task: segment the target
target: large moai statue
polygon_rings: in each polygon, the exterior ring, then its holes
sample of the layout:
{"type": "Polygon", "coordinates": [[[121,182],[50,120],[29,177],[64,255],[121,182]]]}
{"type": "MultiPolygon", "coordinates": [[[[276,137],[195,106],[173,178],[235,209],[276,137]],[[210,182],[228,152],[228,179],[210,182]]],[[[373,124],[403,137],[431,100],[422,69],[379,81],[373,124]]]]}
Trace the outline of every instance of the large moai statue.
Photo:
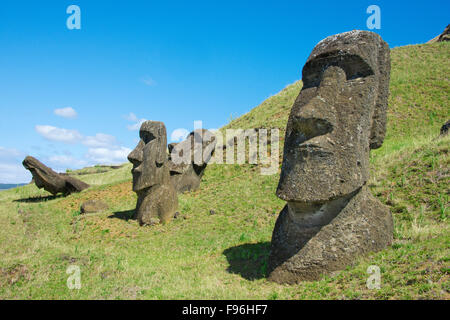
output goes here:
{"type": "Polygon", "coordinates": [[[167,151],[167,143],[166,128],[162,122],[150,121],[145,121],[140,128],[140,141],[134,150],[129,154],[128,159],[133,165],[132,173],[133,177],[133,191],[136,192],[138,197],[136,209],[136,218],[141,225],[150,225],[169,222],[173,217],[178,207],[178,201],[177,194],[170,180],[167,151]]]}
{"type": "Polygon", "coordinates": [[[295,283],[306,280],[318,280],[322,274],[328,274],[351,264],[360,255],[381,250],[392,243],[393,235],[393,221],[389,209],[372,196],[367,186],[369,175],[369,150],[379,148],[383,143],[386,127],[386,111],[388,102],[390,70],[390,53],[388,45],[375,33],[364,31],[352,31],[328,37],[316,45],[303,69],[303,87],[292,108],[287,125],[282,168],[276,196],[288,202],[278,217],[273,234],[268,268],[270,280],[280,283],[295,283]]]}
{"type": "Polygon", "coordinates": [[[193,191],[199,188],[203,174],[214,152],[216,144],[216,138],[213,133],[204,129],[192,131],[185,140],[177,144],[175,143],[169,144],[169,167],[171,180],[176,190],[181,193],[187,191],[193,191]]]}

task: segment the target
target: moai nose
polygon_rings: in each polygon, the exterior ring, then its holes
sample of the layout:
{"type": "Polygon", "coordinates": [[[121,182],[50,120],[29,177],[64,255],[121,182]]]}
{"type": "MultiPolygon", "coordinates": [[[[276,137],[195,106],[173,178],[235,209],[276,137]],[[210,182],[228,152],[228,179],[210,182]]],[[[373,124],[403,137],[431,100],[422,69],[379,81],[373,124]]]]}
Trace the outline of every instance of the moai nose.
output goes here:
{"type": "Polygon", "coordinates": [[[294,122],[295,123],[294,128],[303,135],[305,140],[308,140],[318,136],[324,135],[331,132],[335,126],[336,120],[335,111],[332,102],[329,102],[319,95],[311,99],[307,104],[302,107],[299,115],[295,117],[294,122]]]}
{"type": "Polygon", "coordinates": [[[144,143],[141,139],[139,143],[136,147],[128,156],[128,160],[135,166],[136,166],[140,165],[143,161],[143,157],[142,148],[144,147],[144,143]]]}
{"type": "Polygon", "coordinates": [[[304,136],[305,140],[330,133],[333,129],[336,123],[336,110],[334,105],[344,82],[346,78],[345,72],[341,68],[332,66],[325,70],[316,94],[308,103],[301,108],[300,113],[294,120],[296,129],[304,136]]]}

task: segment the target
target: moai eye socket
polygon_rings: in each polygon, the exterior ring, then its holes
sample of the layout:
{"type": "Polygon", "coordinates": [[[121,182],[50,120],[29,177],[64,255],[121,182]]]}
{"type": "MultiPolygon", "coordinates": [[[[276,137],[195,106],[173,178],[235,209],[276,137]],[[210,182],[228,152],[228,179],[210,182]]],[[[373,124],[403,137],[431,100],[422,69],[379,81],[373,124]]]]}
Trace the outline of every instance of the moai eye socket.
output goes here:
{"type": "Polygon", "coordinates": [[[141,132],[141,138],[145,144],[147,144],[153,140],[157,138],[150,132],[141,132]]]}
{"type": "Polygon", "coordinates": [[[303,78],[304,88],[319,87],[322,80],[324,72],[331,66],[335,66],[340,68],[345,71],[347,81],[365,77],[373,75],[374,73],[371,67],[359,55],[344,54],[337,52],[333,52],[321,55],[320,55],[306,64],[303,70],[303,78]]]}

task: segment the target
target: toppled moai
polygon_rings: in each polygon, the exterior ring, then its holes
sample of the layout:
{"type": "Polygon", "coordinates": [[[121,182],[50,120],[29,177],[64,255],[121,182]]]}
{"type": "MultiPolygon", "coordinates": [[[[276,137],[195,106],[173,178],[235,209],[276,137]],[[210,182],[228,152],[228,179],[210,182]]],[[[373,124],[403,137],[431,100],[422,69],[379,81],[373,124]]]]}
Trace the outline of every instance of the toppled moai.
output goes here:
{"type": "Polygon", "coordinates": [[[180,193],[187,191],[193,191],[199,188],[203,174],[214,152],[216,144],[216,137],[209,131],[204,129],[192,131],[187,138],[183,142],[176,144],[175,143],[169,144],[169,166],[172,183],[177,191],[180,193]]]}
{"type": "Polygon", "coordinates": [[[370,193],[367,184],[369,176],[369,151],[381,147],[385,135],[390,73],[390,53],[388,45],[376,33],[365,31],[352,31],[329,37],[317,44],[303,68],[303,87],[292,108],[287,124],[282,169],[276,196],[288,202],[278,217],[273,233],[268,269],[270,280],[280,283],[295,283],[307,280],[318,280],[322,274],[329,274],[352,264],[358,256],[381,250],[392,243],[393,235],[393,223],[390,211],[370,193]]]}
{"type": "Polygon", "coordinates": [[[26,169],[30,171],[33,177],[33,181],[39,189],[43,188],[47,191],[54,195],[61,193],[67,195],[74,193],[80,192],[90,187],[89,185],[73,177],[57,173],[50,168],[46,166],[34,157],[28,156],[23,160],[23,165],[26,169]]]}
{"type": "Polygon", "coordinates": [[[145,121],[140,128],[140,141],[134,150],[129,154],[128,159],[133,165],[132,173],[133,177],[133,191],[136,192],[138,197],[136,209],[136,218],[141,225],[151,225],[169,222],[173,217],[178,207],[178,201],[177,194],[170,180],[167,151],[167,138],[165,125],[161,122],[151,121],[145,121]]]}

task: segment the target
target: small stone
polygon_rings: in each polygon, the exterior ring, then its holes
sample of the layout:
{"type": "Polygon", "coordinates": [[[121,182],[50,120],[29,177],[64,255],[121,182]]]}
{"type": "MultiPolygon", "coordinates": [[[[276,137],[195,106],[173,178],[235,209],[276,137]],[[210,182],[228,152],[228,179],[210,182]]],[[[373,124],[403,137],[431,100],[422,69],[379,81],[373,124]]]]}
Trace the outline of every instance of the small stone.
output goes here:
{"type": "Polygon", "coordinates": [[[95,213],[105,211],[109,209],[109,206],[105,203],[103,201],[97,200],[90,200],[83,203],[80,210],[82,214],[89,213],[95,213]]]}
{"type": "Polygon", "coordinates": [[[160,224],[160,219],[156,218],[150,218],[150,220],[148,224],[149,225],[155,225],[160,224]]]}
{"type": "Polygon", "coordinates": [[[443,137],[447,135],[448,135],[450,127],[450,120],[448,121],[441,127],[440,132],[440,136],[443,137]]]}

